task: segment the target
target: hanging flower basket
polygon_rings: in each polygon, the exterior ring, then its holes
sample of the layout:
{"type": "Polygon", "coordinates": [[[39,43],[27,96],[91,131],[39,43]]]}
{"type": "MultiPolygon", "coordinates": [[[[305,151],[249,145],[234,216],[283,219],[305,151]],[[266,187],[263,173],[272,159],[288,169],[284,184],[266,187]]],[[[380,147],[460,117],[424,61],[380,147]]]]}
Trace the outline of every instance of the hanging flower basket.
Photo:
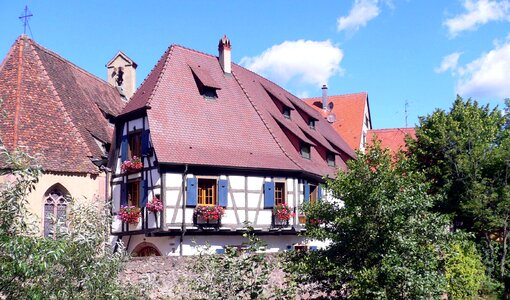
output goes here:
{"type": "Polygon", "coordinates": [[[151,201],[148,202],[146,206],[148,210],[154,213],[159,212],[161,212],[163,209],[163,204],[161,200],[156,197],[153,197],[151,201]]]}
{"type": "Polygon", "coordinates": [[[220,206],[197,206],[194,211],[193,217],[195,225],[202,226],[213,226],[218,227],[221,223],[221,219],[225,212],[224,208],[220,206]]]}
{"type": "Polygon", "coordinates": [[[123,222],[131,224],[136,224],[138,223],[141,216],[141,213],[140,208],[133,206],[121,206],[121,207],[117,215],[118,218],[123,222]]]}
{"type": "Polygon", "coordinates": [[[140,158],[136,156],[132,156],[134,157],[130,160],[127,160],[122,163],[121,167],[121,171],[125,173],[131,173],[140,171],[143,167],[143,164],[140,158]]]}

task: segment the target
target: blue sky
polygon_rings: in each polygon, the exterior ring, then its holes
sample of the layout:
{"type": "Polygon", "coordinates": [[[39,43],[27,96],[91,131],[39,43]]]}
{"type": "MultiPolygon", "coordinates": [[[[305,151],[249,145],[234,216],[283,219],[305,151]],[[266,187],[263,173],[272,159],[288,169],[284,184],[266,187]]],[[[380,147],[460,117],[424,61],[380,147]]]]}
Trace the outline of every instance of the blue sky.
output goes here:
{"type": "Polygon", "coordinates": [[[427,1],[409,0],[273,1],[148,1],[144,4],[133,1],[22,1],[0,0],[0,57],[4,57],[15,40],[24,30],[19,18],[26,3],[34,16],[30,20],[31,36],[40,44],[101,78],[106,78],[105,64],[120,49],[138,63],[137,76],[139,85],[168,46],[175,43],[217,56],[217,42],[224,33],[231,39],[233,60],[269,78],[299,96],[310,97],[319,96],[321,84],[328,83],[330,95],[367,91],[369,96],[374,128],[405,127],[405,102],[408,101],[408,126],[416,124],[419,116],[428,114],[437,108],[448,109],[458,93],[495,106],[503,104],[503,99],[510,96],[510,0],[431,0],[427,1]]]}

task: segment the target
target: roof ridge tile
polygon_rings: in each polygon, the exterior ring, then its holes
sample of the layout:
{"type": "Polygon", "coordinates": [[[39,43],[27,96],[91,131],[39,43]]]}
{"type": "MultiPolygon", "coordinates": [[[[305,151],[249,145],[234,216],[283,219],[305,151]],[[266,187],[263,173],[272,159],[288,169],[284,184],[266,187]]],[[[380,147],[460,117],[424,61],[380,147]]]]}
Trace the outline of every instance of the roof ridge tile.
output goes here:
{"type": "Polygon", "coordinates": [[[114,87],[110,85],[107,81],[83,69],[72,62],[66,59],[60,55],[42,46],[33,40],[28,37],[27,38],[32,46],[39,48],[42,52],[43,51],[49,55],[53,56],[55,58],[60,60],[68,65],[72,66],[75,69],[91,78],[104,84],[108,84],[112,89],[116,89],[114,87]]]}
{"type": "MultiPolygon", "coordinates": [[[[168,62],[169,61],[171,56],[174,51],[172,46],[171,46],[166,50],[168,51],[168,55],[167,55],[165,60],[163,63],[163,67],[160,72],[158,76],[158,78],[145,105],[146,106],[150,106],[150,104],[154,96],[155,92],[159,86],[161,81],[161,79],[167,68],[168,62]]],[[[160,60],[164,58],[165,53],[164,53],[160,60]]],[[[160,62],[161,61],[158,61],[155,66],[156,67],[160,62]]]]}

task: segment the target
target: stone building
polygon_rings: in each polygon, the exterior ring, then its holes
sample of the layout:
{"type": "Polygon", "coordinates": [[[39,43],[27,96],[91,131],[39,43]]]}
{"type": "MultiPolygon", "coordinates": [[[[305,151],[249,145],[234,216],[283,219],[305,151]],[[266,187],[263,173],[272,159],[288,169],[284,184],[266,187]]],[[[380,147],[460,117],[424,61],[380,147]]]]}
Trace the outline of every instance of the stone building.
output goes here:
{"type": "MultiPolygon", "coordinates": [[[[10,151],[18,148],[37,157],[44,172],[34,191],[29,195],[29,209],[39,219],[41,232],[46,236],[53,236],[55,228],[50,218],[67,219],[67,201],[83,199],[103,202],[108,193],[105,175],[99,168],[111,146],[114,119],[121,112],[134,85],[134,73],[136,66],[122,53],[117,54],[107,67],[113,70],[120,67],[119,60],[124,62],[124,74],[132,72],[122,83],[118,75],[109,77],[109,83],[87,72],[55,53],[43,47],[25,35],[21,35],[14,43],[0,66],[0,108],[2,112],[0,119],[0,144],[10,151]],[[124,85],[129,85],[129,88],[122,89],[124,85]]],[[[7,178],[0,178],[1,182],[7,178]]]]}

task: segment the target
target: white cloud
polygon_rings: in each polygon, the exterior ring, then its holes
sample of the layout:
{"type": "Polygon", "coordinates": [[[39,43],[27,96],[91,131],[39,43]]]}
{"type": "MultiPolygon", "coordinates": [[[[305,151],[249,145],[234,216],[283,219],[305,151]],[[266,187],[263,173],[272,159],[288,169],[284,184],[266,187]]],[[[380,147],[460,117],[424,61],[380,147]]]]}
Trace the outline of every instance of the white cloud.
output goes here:
{"type": "MultiPolygon", "coordinates": [[[[361,27],[366,26],[368,22],[376,17],[380,14],[379,1],[377,0],[355,0],[352,8],[347,16],[342,16],[337,19],[337,31],[348,30],[357,31],[361,27]]],[[[391,2],[387,2],[391,4],[391,2]]]]}
{"type": "Polygon", "coordinates": [[[466,11],[466,12],[445,21],[444,23],[448,28],[451,37],[455,37],[460,33],[467,30],[475,30],[481,25],[485,24],[491,21],[510,21],[510,0],[504,0],[499,1],[495,0],[464,0],[463,5],[466,11]]]}
{"type": "Polygon", "coordinates": [[[454,52],[444,57],[439,67],[437,67],[433,70],[437,73],[442,73],[446,71],[450,70],[454,71],[456,69],[458,62],[459,58],[462,53],[458,52],[454,52]]]}
{"type": "Polygon", "coordinates": [[[496,43],[495,48],[487,53],[483,54],[477,59],[469,63],[463,67],[458,68],[459,79],[457,83],[457,93],[463,96],[468,97],[488,99],[502,99],[510,97],[510,40],[507,40],[506,43],[496,43]]]}
{"type": "Polygon", "coordinates": [[[319,86],[328,82],[329,78],[337,74],[341,74],[343,71],[339,65],[343,57],[343,53],[340,48],[332,44],[330,40],[322,41],[299,40],[295,41],[286,41],[278,45],[273,46],[257,56],[253,57],[242,57],[240,64],[253,71],[271,79],[283,85],[289,81],[295,79],[304,84],[311,84],[319,86]]]}

